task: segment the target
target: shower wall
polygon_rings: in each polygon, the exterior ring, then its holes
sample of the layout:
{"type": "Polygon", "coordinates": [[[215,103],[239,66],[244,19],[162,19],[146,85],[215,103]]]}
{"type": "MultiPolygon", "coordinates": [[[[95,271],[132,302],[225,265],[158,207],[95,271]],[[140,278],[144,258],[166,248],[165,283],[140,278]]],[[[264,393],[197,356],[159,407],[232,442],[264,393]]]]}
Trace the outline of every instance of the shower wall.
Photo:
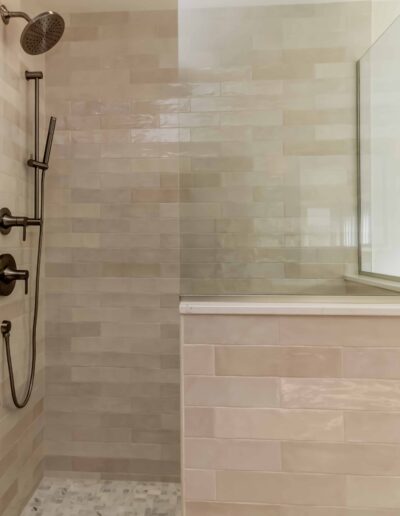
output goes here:
{"type": "Polygon", "coordinates": [[[372,33],[374,41],[378,39],[383,33],[393,22],[400,14],[400,3],[396,0],[372,0],[372,33]]]}
{"type": "MultiPolygon", "coordinates": [[[[25,70],[43,70],[44,60],[40,57],[32,58],[23,53],[19,43],[21,25],[17,22],[5,27],[0,21],[0,143],[2,151],[0,165],[0,207],[7,207],[18,216],[33,215],[33,173],[25,164],[33,148],[33,86],[25,80],[25,70]]],[[[9,390],[9,381],[2,336],[0,336],[0,512],[1,516],[17,516],[42,477],[43,453],[44,340],[43,323],[38,324],[38,360],[35,386],[30,404],[24,411],[14,409],[9,390]]],[[[8,318],[13,324],[11,341],[18,395],[23,396],[30,358],[30,336],[32,317],[36,256],[37,229],[31,228],[28,232],[27,241],[22,243],[22,231],[15,229],[7,236],[0,235],[1,253],[10,253],[15,257],[18,267],[29,269],[31,273],[29,296],[25,296],[23,284],[18,284],[10,297],[0,298],[1,321],[8,318]]],[[[25,2],[14,1],[12,7],[18,10],[26,10],[25,2]]],[[[41,321],[43,321],[43,303],[41,303],[41,321]]]]}
{"type": "Polygon", "coordinates": [[[346,294],[343,278],[346,270],[356,270],[356,118],[355,63],[371,43],[371,2],[342,2],[281,5],[272,6],[180,10],[179,44],[181,80],[197,84],[189,93],[187,112],[180,113],[179,124],[182,131],[182,251],[181,256],[182,292],[186,294],[245,294],[288,293],[346,294]]]}
{"type": "Polygon", "coordinates": [[[46,264],[47,303],[46,342],[47,379],[46,388],[46,469],[53,474],[158,480],[176,480],[179,476],[179,397],[178,290],[179,286],[178,225],[178,128],[169,128],[166,122],[181,106],[182,88],[177,84],[177,13],[177,9],[161,11],[71,14],[64,40],[47,59],[47,110],[60,116],[52,170],[48,181],[46,264]]]}

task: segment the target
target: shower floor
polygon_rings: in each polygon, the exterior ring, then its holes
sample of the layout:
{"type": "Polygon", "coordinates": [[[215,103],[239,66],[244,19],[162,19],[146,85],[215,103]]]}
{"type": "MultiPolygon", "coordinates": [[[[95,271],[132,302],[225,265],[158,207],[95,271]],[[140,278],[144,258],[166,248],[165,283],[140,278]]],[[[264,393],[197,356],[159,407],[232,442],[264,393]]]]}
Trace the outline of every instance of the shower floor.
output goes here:
{"type": "Polygon", "coordinates": [[[78,479],[44,478],[21,515],[22,516],[160,516],[181,516],[181,502],[180,485],[172,483],[153,483],[122,481],[106,481],[78,479]]]}

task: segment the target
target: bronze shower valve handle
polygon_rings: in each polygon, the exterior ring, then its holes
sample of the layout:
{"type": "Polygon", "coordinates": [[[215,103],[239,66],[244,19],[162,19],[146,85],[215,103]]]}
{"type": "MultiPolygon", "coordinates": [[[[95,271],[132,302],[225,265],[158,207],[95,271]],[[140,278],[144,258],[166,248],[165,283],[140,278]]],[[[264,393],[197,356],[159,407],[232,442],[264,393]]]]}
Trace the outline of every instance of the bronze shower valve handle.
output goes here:
{"type": "Polygon", "coordinates": [[[8,254],[0,255],[0,295],[6,296],[10,295],[13,291],[15,287],[16,281],[25,281],[25,294],[28,295],[28,288],[29,272],[28,270],[18,269],[17,268],[15,260],[12,255],[8,254]]]}

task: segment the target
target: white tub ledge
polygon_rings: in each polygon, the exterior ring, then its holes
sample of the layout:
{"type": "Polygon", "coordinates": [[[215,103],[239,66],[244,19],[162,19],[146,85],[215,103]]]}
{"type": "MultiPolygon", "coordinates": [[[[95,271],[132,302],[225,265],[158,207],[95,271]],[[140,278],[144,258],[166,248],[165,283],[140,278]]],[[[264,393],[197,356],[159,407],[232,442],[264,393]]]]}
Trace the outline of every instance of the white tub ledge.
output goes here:
{"type": "Polygon", "coordinates": [[[216,297],[182,297],[180,305],[180,313],[186,315],[264,315],[295,315],[370,316],[400,316],[400,296],[371,296],[359,297],[351,296],[347,297],[343,296],[334,297],[330,296],[309,296],[240,296],[216,297]]]}

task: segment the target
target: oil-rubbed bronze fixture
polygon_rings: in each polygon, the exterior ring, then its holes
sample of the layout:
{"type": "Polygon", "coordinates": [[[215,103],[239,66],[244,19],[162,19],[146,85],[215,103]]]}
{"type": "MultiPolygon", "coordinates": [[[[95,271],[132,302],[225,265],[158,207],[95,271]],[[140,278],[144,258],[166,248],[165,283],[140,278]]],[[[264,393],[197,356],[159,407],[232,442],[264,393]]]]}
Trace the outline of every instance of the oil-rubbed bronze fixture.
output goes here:
{"type": "Polygon", "coordinates": [[[29,270],[18,270],[16,264],[15,260],[12,255],[8,254],[4,254],[0,256],[0,295],[6,296],[10,295],[13,291],[18,280],[21,280],[25,282],[25,294],[28,294],[28,288],[29,270]]]}
{"type": "Polygon", "coordinates": [[[35,157],[28,160],[27,165],[34,169],[35,177],[34,202],[34,218],[22,216],[13,216],[10,210],[6,207],[0,209],[0,234],[9,234],[13,227],[23,227],[23,241],[26,241],[26,229],[30,226],[41,226],[42,218],[39,208],[41,195],[40,188],[40,173],[46,171],[49,167],[49,162],[56,124],[56,118],[51,116],[50,120],[46,144],[43,160],[38,161],[39,147],[39,89],[38,80],[43,77],[42,72],[26,72],[26,76],[27,80],[35,79],[36,106],[35,111],[35,157]]]}
{"type": "Polygon", "coordinates": [[[12,216],[11,211],[7,208],[2,208],[0,211],[0,233],[5,235],[9,234],[13,227],[23,227],[23,241],[26,241],[27,231],[27,226],[40,226],[40,219],[37,219],[25,217],[20,217],[12,216]]]}
{"type": "MultiPolygon", "coordinates": [[[[39,156],[40,136],[39,117],[40,82],[43,78],[43,73],[39,71],[25,71],[25,77],[27,81],[34,81],[35,87],[35,100],[34,135],[35,145],[34,156],[27,161],[27,166],[34,169],[34,216],[30,218],[25,216],[14,216],[9,209],[5,207],[0,210],[0,233],[7,235],[13,227],[23,227],[23,240],[25,240],[27,227],[36,225],[39,229],[36,268],[34,310],[33,314],[31,368],[27,389],[22,402],[18,397],[16,392],[10,346],[10,339],[12,326],[10,321],[3,321],[0,327],[5,343],[11,393],[15,406],[20,409],[24,408],[29,402],[33,388],[36,365],[37,331],[41,260],[43,241],[44,215],[44,191],[45,173],[48,168],[56,123],[56,118],[51,116],[43,159],[41,162],[39,156]]],[[[28,54],[35,55],[41,54],[51,49],[62,37],[65,27],[64,19],[58,14],[51,11],[44,12],[32,19],[24,12],[10,12],[5,5],[0,5],[0,15],[5,25],[9,24],[11,18],[23,18],[27,23],[21,35],[21,46],[28,54]]],[[[25,280],[25,293],[28,294],[28,284],[29,272],[25,270],[18,270],[14,258],[8,254],[0,255],[0,295],[10,295],[15,287],[16,281],[25,280]]]]}
{"type": "MultiPolygon", "coordinates": [[[[1,208],[0,213],[0,233],[7,235],[13,227],[23,227],[23,240],[26,240],[26,229],[30,226],[38,226],[39,232],[36,269],[34,307],[32,331],[32,343],[31,366],[27,390],[21,402],[16,391],[10,345],[11,329],[11,321],[4,321],[0,327],[5,343],[11,393],[14,405],[21,410],[28,404],[32,393],[36,368],[37,328],[38,316],[41,260],[43,241],[44,213],[44,189],[45,173],[48,168],[56,124],[56,118],[51,116],[43,159],[39,161],[39,82],[43,77],[43,72],[26,72],[25,76],[28,81],[35,80],[35,148],[34,157],[27,161],[28,167],[33,168],[35,176],[34,201],[34,214],[32,218],[24,216],[13,216],[9,208],[1,208]]],[[[29,270],[18,270],[14,258],[9,254],[2,254],[0,258],[0,295],[7,296],[12,293],[18,280],[25,280],[25,293],[28,293],[29,270]]]]}
{"type": "Polygon", "coordinates": [[[26,81],[35,80],[35,149],[34,158],[30,158],[27,162],[27,166],[34,169],[35,178],[34,197],[34,218],[22,216],[13,216],[10,210],[6,207],[0,209],[0,234],[9,234],[13,227],[23,227],[23,241],[26,241],[26,231],[28,226],[41,226],[43,217],[40,209],[41,197],[42,195],[40,185],[40,173],[46,171],[49,167],[49,162],[56,124],[56,118],[51,116],[50,120],[47,138],[43,160],[39,162],[39,133],[40,129],[39,124],[39,101],[40,95],[39,82],[43,77],[43,73],[39,71],[35,72],[25,71],[26,81]]]}
{"type": "Polygon", "coordinates": [[[21,18],[28,22],[21,35],[21,45],[25,52],[31,55],[36,55],[41,54],[49,50],[58,43],[64,33],[65,27],[65,22],[61,15],[51,11],[47,11],[40,14],[33,18],[24,12],[16,11],[9,11],[5,5],[0,5],[0,14],[4,23],[9,24],[11,18],[21,18]]]}

